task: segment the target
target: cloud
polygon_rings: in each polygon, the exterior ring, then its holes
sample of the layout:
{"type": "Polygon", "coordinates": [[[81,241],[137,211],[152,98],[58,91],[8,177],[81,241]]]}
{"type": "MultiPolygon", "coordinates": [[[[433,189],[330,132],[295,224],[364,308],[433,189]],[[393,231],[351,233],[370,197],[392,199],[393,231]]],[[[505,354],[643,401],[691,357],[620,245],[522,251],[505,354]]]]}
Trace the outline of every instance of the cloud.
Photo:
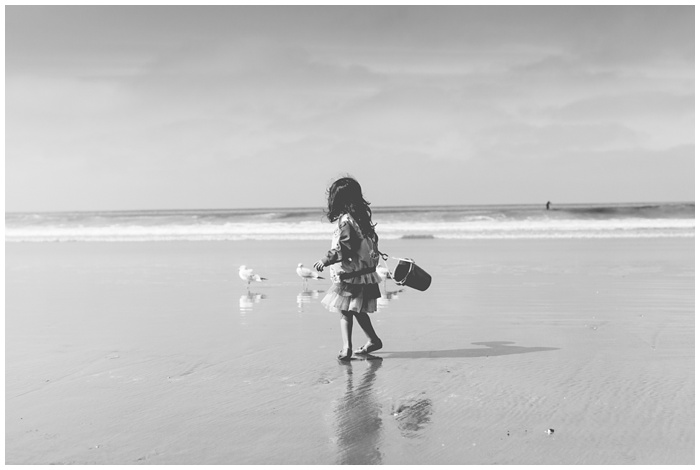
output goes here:
{"type": "MultiPolygon", "coordinates": [[[[590,189],[596,182],[587,168],[601,155],[629,165],[638,154],[664,160],[672,149],[694,146],[694,30],[691,7],[426,7],[9,7],[6,22],[6,135],[7,207],[225,207],[233,205],[279,205],[280,193],[290,205],[316,203],[295,189],[300,184],[313,187],[346,169],[370,181],[387,203],[517,201],[544,196],[531,187],[569,179],[570,172],[585,175],[590,189]],[[403,192],[384,184],[386,174],[422,191],[409,201],[403,192]],[[262,196],[251,198],[248,193],[264,188],[262,196]]],[[[641,181],[660,169],[650,163],[639,167],[641,181]]],[[[622,186],[628,184],[622,163],[614,173],[622,186]]],[[[691,169],[692,161],[679,157],[676,161],[691,169]]]]}
{"type": "Polygon", "coordinates": [[[613,95],[600,95],[594,96],[567,104],[558,108],[551,108],[547,114],[554,119],[583,122],[605,119],[611,120],[633,118],[643,115],[656,118],[667,118],[690,117],[694,115],[694,94],[680,94],[657,91],[645,91],[647,92],[624,93],[613,95]]]}

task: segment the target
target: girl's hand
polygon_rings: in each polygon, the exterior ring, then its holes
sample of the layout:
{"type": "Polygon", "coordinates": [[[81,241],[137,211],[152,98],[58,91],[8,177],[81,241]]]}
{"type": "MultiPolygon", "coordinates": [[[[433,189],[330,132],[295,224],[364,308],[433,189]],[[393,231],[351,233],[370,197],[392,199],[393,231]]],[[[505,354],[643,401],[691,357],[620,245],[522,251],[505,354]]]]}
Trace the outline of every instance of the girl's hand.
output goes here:
{"type": "Polygon", "coordinates": [[[314,263],[314,267],[317,271],[322,272],[324,268],[324,266],[322,262],[320,261],[316,261],[318,262],[314,263]]]}

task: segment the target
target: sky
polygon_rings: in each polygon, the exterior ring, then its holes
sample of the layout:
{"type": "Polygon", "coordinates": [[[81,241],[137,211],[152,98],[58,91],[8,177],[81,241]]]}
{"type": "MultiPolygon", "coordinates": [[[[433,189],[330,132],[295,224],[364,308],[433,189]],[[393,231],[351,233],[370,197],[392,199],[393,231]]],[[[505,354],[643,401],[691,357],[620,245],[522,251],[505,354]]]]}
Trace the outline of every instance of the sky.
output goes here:
{"type": "Polygon", "coordinates": [[[353,175],[362,185],[366,198],[375,206],[434,204],[514,204],[694,201],[694,6],[227,6],[5,6],[5,205],[8,212],[93,210],[204,209],[324,206],[326,187],[339,176],[353,175]]]}

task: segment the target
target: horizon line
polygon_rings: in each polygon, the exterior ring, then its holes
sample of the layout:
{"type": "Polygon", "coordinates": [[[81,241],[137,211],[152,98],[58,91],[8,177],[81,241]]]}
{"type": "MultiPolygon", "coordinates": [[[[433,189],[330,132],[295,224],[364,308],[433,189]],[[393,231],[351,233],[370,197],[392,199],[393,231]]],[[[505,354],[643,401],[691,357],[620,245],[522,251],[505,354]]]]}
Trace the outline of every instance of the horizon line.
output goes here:
{"type": "MultiPolygon", "coordinates": [[[[137,212],[204,212],[227,211],[253,211],[294,210],[324,210],[323,206],[274,206],[269,207],[244,207],[208,208],[134,209],[89,209],[67,210],[41,210],[5,211],[5,214],[67,213],[114,213],[137,212]]],[[[695,204],[694,200],[679,201],[638,201],[616,202],[556,202],[546,201],[542,203],[492,203],[470,204],[424,204],[383,206],[379,205],[373,206],[373,209],[407,209],[411,208],[480,207],[517,206],[543,206],[548,202],[554,207],[561,206],[577,206],[586,205],[590,206],[603,205],[638,205],[661,204],[695,204]]]]}

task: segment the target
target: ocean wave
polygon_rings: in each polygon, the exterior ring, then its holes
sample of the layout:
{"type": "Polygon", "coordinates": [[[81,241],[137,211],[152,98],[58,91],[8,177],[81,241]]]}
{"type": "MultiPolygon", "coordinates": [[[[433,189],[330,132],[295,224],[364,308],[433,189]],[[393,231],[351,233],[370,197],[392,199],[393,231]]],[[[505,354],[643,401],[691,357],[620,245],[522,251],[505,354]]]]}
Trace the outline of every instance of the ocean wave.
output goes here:
{"type": "MultiPolygon", "coordinates": [[[[439,238],[448,239],[520,238],[614,238],[673,236],[685,237],[694,236],[695,219],[642,219],[638,218],[585,220],[579,219],[541,219],[533,219],[498,221],[490,220],[441,222],[393,222],[378,224],[377,229],[381,239],[439,238]]],[[[141,225],[133,223],[128,224],[92,225],[75,224],[6,226],[5,237],[6,242],[54,241],[122,241],[213,240],[306,240],[329,239],[334,228],[333,224],[317,222],[285,222],[275,220],[261,222],[189,223],[150,224],[141,225]]]]}
{"type": "MultiPolygon", "coordinates": [[[[215,242],[234,241],[311,241],[315,240],[326,241],[327,237],[321,236],[299,235],[233,235],[229,234],[215,235],[208,234],[188,235],[170,234],[166,235],[131,236],[123,235],[103,235],[98,237],[82,236],[55,236],[49,235],[17,238],[11,236],[6,238],[6,243],[91,242],[200,242],[210,241],[215,242]]],[[[422,237],[409,237],[392,235],[382,238],[382,240],[412,239],[477,240],[492,240],[539,239],[616,239],[669,238],[694,238],[695,232],[661,231],[651,232],[624,232],[620,233],[598,232],[580,232],[572,233],[562,232],[540,233],[488,233],[446,234],[438,236],[422,237]]]]}
{"type": "Polygon", "coordinates": [[[695,208],[693,203],[680,203],[678,204],[649,204],[627,205],[608,205],[577,207],[573,207],[551,208],[551,214],[563,213],[569,216],[602,218],[619,218],[623,217],[640,218],[676,218],[680,216],[694,216],[695,208]]]}
{"type": "MultiPolygon", "coordinates": [[[[393,208],[372,208],[380,239],[423,238],[452,239],[517,238],[570,238],[694,236],[694,203],[563,205],[547,210],[539,206],[521,205],[481,206],[424,206],[393,208]]],[[[5,242],[60,241],[259,240],[313,240],[330,238],[335,225],[326,222],[321,208],[277,209],[191,210],[37,213],[5,213],[5,242]]]]}

